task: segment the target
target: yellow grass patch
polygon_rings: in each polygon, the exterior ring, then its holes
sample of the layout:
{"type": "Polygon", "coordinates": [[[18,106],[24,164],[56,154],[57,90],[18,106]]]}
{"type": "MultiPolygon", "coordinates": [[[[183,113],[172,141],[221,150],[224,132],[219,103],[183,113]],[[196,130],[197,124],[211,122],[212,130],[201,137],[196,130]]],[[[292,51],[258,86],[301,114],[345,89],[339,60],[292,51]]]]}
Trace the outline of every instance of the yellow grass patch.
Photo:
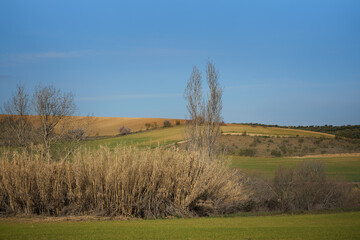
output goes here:
{"type": "Polygon", "coordinates": [[[299,136],[306,137],[310,136],[317,137],[323,137],[334,138],[334,135],[330,134],[310,131],[296,129],[280,128],[276,127],[254,126],[249,125],[231,124],[227,124],[226,126],[222,126],[221,129],[222,130],[224,134],[235,135],[240,135],[244,133],[245,131],[247,135],[254,136],[281,136],[294,137],[298,135],[299,136]]]}

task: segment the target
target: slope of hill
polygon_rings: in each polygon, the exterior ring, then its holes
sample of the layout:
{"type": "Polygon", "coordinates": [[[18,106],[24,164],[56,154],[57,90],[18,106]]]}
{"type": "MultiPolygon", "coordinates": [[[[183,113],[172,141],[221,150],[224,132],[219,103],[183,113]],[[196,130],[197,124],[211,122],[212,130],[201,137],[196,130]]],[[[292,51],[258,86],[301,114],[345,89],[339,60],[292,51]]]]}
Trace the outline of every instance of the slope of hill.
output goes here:
{"type": "MultiPolygon", "coordinates": [[[[129,127],[135,126],[135,132],[137,128],[138,131],[146,129],[144,123],[158,121],[159,123],[163,123],[164,119],[160,119],[142,118],[138,119],[128,118],[94,118],[94,124],[97,129],[98,136],[111,136],[103,139],[96,139],[85,142],[87,146],[96,147],[100,145],[106,145],[110,147],[113,147],[117,145],[131,145],[139,147],[162,145],[165,145],[177,142],[183,141],[185,137],[184,128],[184,120],[180,120],[183,125],[167,128],[160,127],[147,131],[143,131],[124,136],[115,136],[118,132],[119,125],[129,127]]],[[[221,126],[222,135],[242,135],[244,131],[248,135],[274,136],[285,137],[293,137],[297,136],[302,137],[306,137],[310,136],[314,137],[333,138],[333,135],[314,132],[301,130],[288,129],[284,129],[272,127],[266,127],[243,125],[237,125],[229,124],[225,126],[221,126]]],[[[176,121],[176,119],[169,119],[172,123],[176,121]]],[[[162,126],[162,124],[158,124],[158,126],[162,126]]],[[[223,136],[226,137],[233,137],[231,136],[223,136]]]]}
{"type": "Polygon", "coordinates": [[[162,127],[165,120],[169,120],[172,125],[176,125],[176,121],[180,121],[181,124],[183,124],[185,120],[179,119],[154,118],[138,118],[116,117],[89,117],[93,121],[94,135],[104,136],[115,135],[119,134],[119,128],[123,126],[130,128],[134,132],[146,130],[145,124],[150,124],[152,129],[155,126],[162,127]]]}
{"type": "MultiPolygon", "coordinates": [[[[140,118],[118,117],[91,117],[75,116],[71,116],[71,124],[74,124],[74,122],[78,122],[78,126],[90,124],[91,126],[90,136],[114,136],[119,134],[119,129],[123,126],[130,128],[132,132],[136,132],[146,130],[145,124],[150,124],[150,129],[164,126],[163,125],[165,120],[170,121],[171,125],[175,126],[178,121],[182,124],[186,121],[182,119],[158,118],[140,118]]],[[[35,127],[39,127],[40,123],[38,117],[30,114],[28,117],[29,119],[35,127]]],[[[7,115],[0,115],[0,121],[7,115]]]]}

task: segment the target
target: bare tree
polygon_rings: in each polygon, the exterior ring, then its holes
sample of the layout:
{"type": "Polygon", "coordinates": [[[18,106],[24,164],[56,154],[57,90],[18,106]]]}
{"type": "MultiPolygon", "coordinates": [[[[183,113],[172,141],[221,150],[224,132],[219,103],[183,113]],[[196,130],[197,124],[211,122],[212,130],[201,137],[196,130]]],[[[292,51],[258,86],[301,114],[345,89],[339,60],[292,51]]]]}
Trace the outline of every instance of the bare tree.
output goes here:
{"type": "MultiPolygon", "coordinates": [[[[66,119],[69,119],[69,116],[73,115],[75,111],[76,107],[74,103],[74,95],[71,93],[63,93],[58,89],[56,89],[52,86],[39,86],[35,91],[33,97],[33,104],[34,112],[38,115],[40,122],[40,129],[39,133],[41,140],[48,155],[49,160],[50,158],[50,145],[60,139],[61,134],[55,134],[55,127],[60,126],[60,122],[64,123],[66,119]]],[[[67,124],[62,124],[61,128],[66,128],[67,124]]],[[[60,129],[59,133],[69,132],[60,129]]]]}
{"type": "Polygon", "coordinates": [[[25,92],[25,88],[23,84],[18,84],[16,92],[12,96],[8,101],[4,103],[2,111],[4,115],[4,138],[12,144],[18,146],[27,146],[30,141],[31,123],[29,119],[30,110],[29,99],[29,95],[25,92]]]}
{"type": "Polygon", "coordinates": [[[185,91],[184,95],[188,102],[187,108],[189,115],[190,120],[186,123],[186,136],[188,149],[193,150],[202,149],[203,145],[202,136],[203,132],[202,128],[204,120],[204,115],[205,111],[204,102],[202,91],[202,86],[201,73],[195,65],[188,81],[185,91]]]}
{"type": "Polygon", "coordinates": [[[222,110],[222,97],[223,91],[218,82],[219,75],[215,68],[215,64],[209,60],[207,61],[206,67],[207,81],[209,89],[209,97],[207,101],[206,110],[205,122],[206,126],[205,131],[206,146],[210,155],[218,150],[218,140],[221,133],[220,127],[222,120],[221,112],[222,110]]]}
{"type": "Polygon", "coordinates": [[[119,130],[119,134],[122,135],[127,135],[131,133],[131,129],[126,127],[127,126],[122,126],[119,130]]]}
{"type": "Polygon", "coordinates": [[[215,64],[208,59],[206,66],[206,74],[209,94],[206,100],[204,97],[202,91],[202,86],[201,73],[195,65],[185,90],[185,97],[188,101],[187,108],[190,116],[190,121],[187,122],[186,135],[188,146],[192,150],[199,150],[210,156],[217,152],[218,148],[218,141],[220,134],[220,125],[222,121],[221,113],[222,109],[222,95],[223,91],[218,82],[219,75],[215,68],[215,64]]]}

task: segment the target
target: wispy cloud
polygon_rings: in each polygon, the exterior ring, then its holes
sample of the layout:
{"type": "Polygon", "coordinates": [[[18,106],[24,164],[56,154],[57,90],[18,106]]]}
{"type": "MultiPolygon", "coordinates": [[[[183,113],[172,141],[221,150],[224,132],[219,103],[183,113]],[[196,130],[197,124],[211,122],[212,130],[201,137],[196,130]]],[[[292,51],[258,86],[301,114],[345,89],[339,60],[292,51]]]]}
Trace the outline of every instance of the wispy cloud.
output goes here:
{"type": "Polygon", "coordinates": [[[14,78],[10,75],[0,75],[0,79],[11,79],[14,78]]]}
{"type": "Polygon", "coordinates": [[[128,53],[131,55],[142,56],[185,56],[194,53],[194,52],[195,51],[186,49],[170,48],[137,48],[132,50],[131,49],[128,53]]]}
{"type": "Polygon", "coordinates": [[[159,94],[134,94],[116,95],[96,96],[85,97],[81,97],[77,98],[77,100],[82,101],[111,101],[127,99],[147,99],[166,98],[171,98],[180,97],[183,95],[179,93],[161,93],[159,94]]]}
{"type": "Polygon", "coordinates": [[[71,58],[85,57],[90,56],[122,56],[120,55],[127,56],[179,56],[188,55],[193,53],[193,51],[185,49],[169,48],[136,48],[127,50],[119,51],[96,51],[92,50],[80,51],[50,51],[34,53],[29,53],[17,54],[16,56],[22,59],[28,60],[45,59],[71,58]]]}
{"type": "Polygon", "coordinates": [[[0,66],[7,67],[12,66],[29,61],[45,60],[58,59],[65,59],[76,58],[108,56],[123,57],[127,58],[128,57],[176,57],[187,56],[198,53],[198,51],[186,49],[176,48],[145,48],[137,47],[139,48],[126,49],[113,51],[91,50],[67,51],[52,51],[36,52],[5,54],[0,54],[0,66]]]}
{"type": "Polygon", "coordinates": [[[0,82],[4,82],[11,81],[15,78],[14,77],[10,75],[0,75],[0,82]]]}
{"type": "Polygon", "coordinates": [[[28,60],[45,59],[64,58],[70,58],[87,56],[94,55],[97,53],[93,51],[71,51],[67,52],[53,51],[47,51],[49,52],[31,53],[19,54],[18,57],[22,59],[28,60]]]}

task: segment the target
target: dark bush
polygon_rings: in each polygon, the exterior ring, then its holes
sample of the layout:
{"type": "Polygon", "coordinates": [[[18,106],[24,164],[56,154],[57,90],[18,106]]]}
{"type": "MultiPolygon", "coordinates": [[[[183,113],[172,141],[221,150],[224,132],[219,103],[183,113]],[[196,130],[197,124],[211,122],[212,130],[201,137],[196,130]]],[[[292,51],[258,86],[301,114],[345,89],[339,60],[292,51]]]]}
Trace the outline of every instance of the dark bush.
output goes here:
{"type": "Polygon", "coordinates": [[[276,157],[281,157],[282,155],[280,150],[275,149],[271,151],[271,156],[276,157]]]}
{"type": "Polygon", "coordinates": [[[86,135],[84,130],[82,129],[84,128],[78,127],[80,128],[73,129],[68,131],[68,138],[71,139],[78,140],[82,140],[86,138],[86,135]]]}
{"type": "Polygon", "coordinates": [[[126,135],[131,133],[131,129],[124,126],[122,126],[119,130],[119,134],[122,135],[126,135]]]}
{"type": "Polygon", "coordinates": [[[165,120],[163,123],[163,127],[171,127],[171,122],[169,120],[165,120]]]}
{"type": "Polygon", "coordinates": [[[283,154],[286,154],[287,152],[287,148],[285,144],[281,144],[279,148],[283,154]]]}
{"type": "Polygon", "coordinates": [[[158,126],[157,122],[153,122],[151,125],[152,128],[157,128],[158,126]]]}
{"type": "Polygon", "coordinates": [[[247,156],[251,157],[255,156],[256,152],[256,149],[252,148],[243,148],[245,149],[240,149],[239,154],[241,156],[247,156]]]}

